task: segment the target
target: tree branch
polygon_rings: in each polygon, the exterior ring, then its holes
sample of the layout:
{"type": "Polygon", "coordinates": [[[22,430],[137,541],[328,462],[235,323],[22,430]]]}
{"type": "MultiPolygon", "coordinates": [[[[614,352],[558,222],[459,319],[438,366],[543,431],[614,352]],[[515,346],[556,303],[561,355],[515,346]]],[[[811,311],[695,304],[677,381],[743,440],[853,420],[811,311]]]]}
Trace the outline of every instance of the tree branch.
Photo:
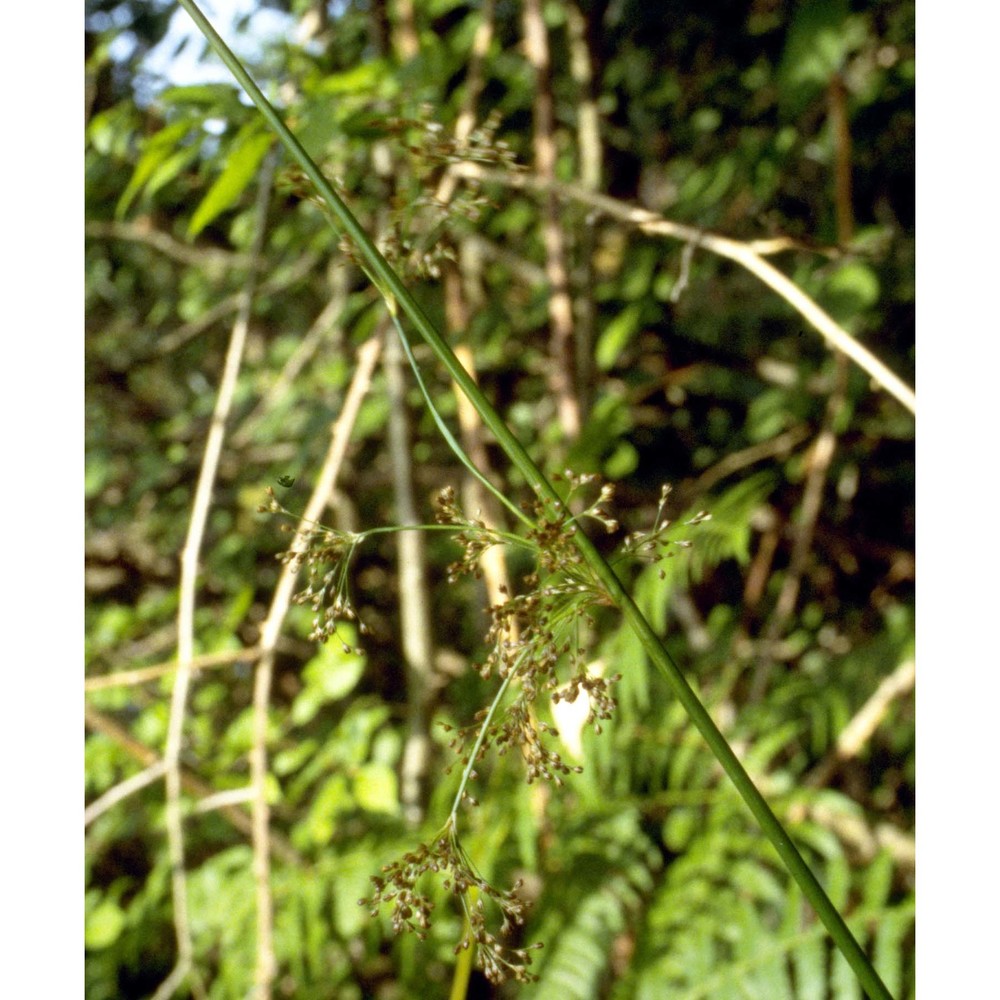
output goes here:
{"type": "MultiPolygon", "coordinates": [[[[164,761],[166,772],[166,822],[172,877],[172,893],[178,954],[175,970],[166,982],[183,981],[189,973],[195,996],[202,992],[193,963],[193,950],[189,918],[181,796],[180,761],[184,720],[193,671],[191,666],[194,656],[194,619],[200,552],[225,433],[225,427],[234,396],[253,304],[254,282],[252,270],[244,288],[238,314],[232,330],[198,479],[187,536],[181,556],[181,573],[178,618],[178,666],[172,694],[164,761]]],[[[260,180],[256,211],[256,230],[251,256],[257,260],[262,247],[275,158],[273,154],[267,158],[260,180]]]]}
{"type": "Polygon", "coordinates": [[[753,242],[745,243],[672,221],[644,209],[634,208],[614,199],[576,185],[565,184],[528,174],[491,170],[472,163],[460,163],[450,168],[460,176],[527,190],[550,191],[564,199],[582,202],[613,218],[635,225],[644,232],[696,244],[720,256],[736,261],[770,287],[800,314],[826,341],[830,347],[848,356],[880,386],[913,414],[916,410],[916,394],[879,359],[854,338],[796,285],[755,250],[753,242]]]}
{"type": "Polygon", "coordinates": [[[85,225],[85,236],[103,239],[114,239],[145,244],[182,264],[199,268],[234,269],[246,269],[250,264],[251,259],[249,255],[212,247],[192,246],[176,239],[169,234],[154,228],[149,222],[114,222],[88,221],[85,225]]]}
{"type": "MultiPolygon", "coordinates": [[[[84,692],[89,692],[124,686],[134,686],[169,675],[177,670],[178,664],[175,659],[165,663],[94,677],[86,678],[84,682],[84,692]]],[[[196,671],[224,666],[243,660],[249,662],[255,661],[259,654],[259,646],[246,649],[225,651],[193,657],[189,666],[192,671],[196,671]]]]}
{"type": "MultiPolygon", "coordinates": [[[[165,355],[178,349],[183,345],[232,313],[240,311],[244,300],[244,292],[240,291],[222,300],[198,317],[184,324],[162,337],[158,342],[155,349],[156,355],[165,355]]],[[[262,296],[281,291],[295,284],[309,273],[317,265],[318,257],[314,254],[304,253],[283,273],[279,268],[271,272],[271,276],[260,285],[257,294],[262,296]]]]}
{"type": "Polygon", "coordinates": [[[554,109],[548,36],[542,12],[541,0],[524,0],[523,9],[524,48],[535,73],[535,93],[533,107],[533,139],[535,167],[539,176],[550,183],[545,189],[541,221],[545,255],[545,267],[549,282],[548,309],[551,332],[550,353],[552,362],[548,372],[550,388],[556,401],[557,414],[565,437],[572,441],[579,435],[581,419],[578,401],[575,394],[575,337],[572,304],[569,291],[565,251],[556,198],[551,186],[555,176],[556,154],[554,131],[554,109]]]}
{"type": "Polygon", "coordinates": [[[841,732],[833,748],[804,780],[811,787],[824,787],[833,775],[844,762],[857,755],[875,732],[888,711],[893,701],[911,691],[915,684],[915,660],[904,661],[892,674],[882,680],[878,687],[841,732]]]}
{"type": "MultiPolygon", "coordinates": [[[[250,760],[251,764],[253,865],[257,904],[257,966],[255,981],[259,995],[269,995],[274,973],[273,935],[273,906],[270,889],[270,860],[271,852],[270,810],[266,794],[268,767],[267,740],[269,706],[273,675],[274,656],[283,623],[292,599],[298,564],[293,561],[283,565],[267,616],[261,628],[260,658],[255,675],[253,695],[253,733],[250,760]]],[[[358,350],[356,367],[339,416],[332,428],[330,444],[322,467],[290,546],[291,552],[304,552],[312,524],[320,519],[335,485],[360,406],[369,386],[373,369],[381,348],[380,338],[372,338],[358,350]]]]}
{"type": "Polygon", "coordinates": [[[105,812],[121,801],[157,780],[165,774],[166,766],[164,760],[158,760],[151,764],[141,772],[121,782],[110,789],[85,808],[84,825],[88,825],[105,812]]]}
{"type": "MultiPolygon", "coordinates": [[[[132,757],[147,768],[157,766],[159,759],[154,751],[134,738],[127,730],[112,719],[88,705],[85,705],[85,722],[90,729],[107,737],[132,757]]],[[[305,861],[285,837],[272,832],[270,846],[274,856],[290,866],[305,867],[305,861]]],[[[252,824],[249,815],[242,809],[229,805],[222,805],[219,809],[220,814],[237,830],[249,839],[252,835],[252,824]]],[[[181,769],[181,782],[183,790],[201,800],[215,796],[216,790],[189,772],[181,769]]]]}
{"type": "Polygon", "coordinates": [[[836,385],[828,398],[823,425],[809,454],[806,470],[806,479],[794,534],[791,556],[774,609],[767,624],[750,691],[751,700],[756,701],[762,698],[773,666],[775,646],[781,638],[794,611],[807,565],[822,504],[824,490],[837,442],[837,428],[841,412],[846,404],[847,367],[842,355],[838,356],[836,385]]]}

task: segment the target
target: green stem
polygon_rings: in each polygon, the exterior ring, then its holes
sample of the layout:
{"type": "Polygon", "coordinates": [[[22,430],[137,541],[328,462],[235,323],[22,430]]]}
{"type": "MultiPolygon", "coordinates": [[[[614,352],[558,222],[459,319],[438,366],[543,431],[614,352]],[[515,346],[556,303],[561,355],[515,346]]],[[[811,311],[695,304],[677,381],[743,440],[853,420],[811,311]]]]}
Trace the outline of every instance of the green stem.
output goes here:
{"type": "Polygon", "coordinates": [[[524,655],[522,653],[501,684],[483,720],[462,775],[447,824],[454,830],[457,823],[457,815],[480,750],[493,717],[503,698],[509,686],[524,655]]]}
{"type": "MultiPolygon", "coordinates": [[[[866,990],[873,1000],[892,1000],[889,993],[854,936],[683,675],[611,567],[581,530],[574,537],[584,558],[637,635],[654,665],[662,674],[730,778],[866,990]]],[[[192,0],[179,0],[327,203],[332,212],[357,248],[367,271],[388,301],[395,301],[478,412],[502,448],[539,498],[557,503],[561,498],[458,360],[452,350],[348,208],[236,58],[192,0]]]]}
{"type": "Polygon", "coordinates": [[[453,452],[467,469],[500,503],[508,508],[516,518],[529,527],[533,527],[533,522],[480,472],[456,439],[439,413],[426,386],[408,339],[399,318],[394,303],[389,303],[389,310],[392,321],[398,333],[402,345],[426,404],[432,415],[439,430],[453,452]]]}
{"type": "MultiPolygon", "coordinates": [[[[454,523],[440,524],[429,524],[385,525],[369,528],[356,532],[350,532],[340,529],[333,529],[322,523],[296,514],[280,505],[274,510],[293,521],[314,527],[317,531],[349,538],[352,550],[371,537],[399,533],[406,531],[441,532],[456,534],[464,530],[463,525],[454,523]]],[[[528,547],[526,540],[521,536],[491,527],[488,532],[499,542],[517,546],[528,547]]]]}
{"type": "MultiPolygon", "coordinates": [[[[469,984],[475,955],[476,943],[471,937],[471,920],[466,912],[463,917],[463,939],[470,938],[469,947],[461,949],[456,959],[449,1000],[463,1000],[467,997],[469,984]]],[[[476,893],[476,888],[472,887],[469,892],[476,893]]]]}

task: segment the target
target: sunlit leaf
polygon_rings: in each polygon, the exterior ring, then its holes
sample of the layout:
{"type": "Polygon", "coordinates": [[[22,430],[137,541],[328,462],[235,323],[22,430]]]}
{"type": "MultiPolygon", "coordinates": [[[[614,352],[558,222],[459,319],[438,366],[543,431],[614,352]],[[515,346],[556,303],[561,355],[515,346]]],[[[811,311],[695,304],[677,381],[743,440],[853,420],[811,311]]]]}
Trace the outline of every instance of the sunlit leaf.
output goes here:
{"type": "Polygon", "coordinates": [[[96,950],[107,948],[114,944],[117,940],[125,926],[126,920],[125,914],[119,905],[111,899],[105,899],[100,903],[87,915],[85,925],[85,945],[87,949],[96,950]]]}
{"type": "Polygon", "coordinates": [[[255,121],[244,128],[229,151],[223,171],[210,188],[194,212],[188,227],[188,237],[193,238],[217,217],[235,204],[256,175],[264,157],[274,141],[270,133],[262,131],[261,126],[255,121]]]}

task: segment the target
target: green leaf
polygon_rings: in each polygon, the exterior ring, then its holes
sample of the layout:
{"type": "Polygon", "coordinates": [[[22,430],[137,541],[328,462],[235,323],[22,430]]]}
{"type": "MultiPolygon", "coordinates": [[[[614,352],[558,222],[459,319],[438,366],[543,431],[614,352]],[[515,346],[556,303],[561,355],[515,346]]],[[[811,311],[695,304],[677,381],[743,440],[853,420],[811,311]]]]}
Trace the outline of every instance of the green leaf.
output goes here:
{"type": "Polygon", "coordinates": [[[197,159],[200,148],[198,144],[192,144],[180,148],[157,166],[150,176],[145,186],[146,197],[151,197],[176,177],[190,164],[197,159]]]}
{"type": "Polygon", "coordinates": [[[164,127],[146,142],[144,151],[137,163],[129,182],[118,201],[115,211],[116,218],[123,218],[134,200],[168,158],[175,154],[177,147],[197,123],[194,119],[186,118],[164,127]]]}
{"type": "Polygon", "coordinates": [[[615,447],[614,452],[604,461],[603,472],[606,479],[613,482],[623,480],[638,468],[639,456],[637,449],[629,441],[621,441],[615,447]]]}
{"type": "Polygon", "coordinates": [[[792,962],[795,975],[796,995],[800,1000],[823,1000],[826,996],[826,957],[824,944],[818,937],[805,937],[792,953],[792,962]]]}
{"type": "Polygon", "coordinates": [[[790,95],[795,93],[796,88],[809,87],[816,88],[825,87],[833,74],[841,70],[848,56],[864,42],[867,33],[863,20],[851,16],[848,0],[808,0],[799,5],[791,23],[780,69],[790,95]]]}
{"type": "Polygon", "coordinates": [[[103,157],[114,157],[124,159],[128,157],[132,135],[137,127],[137,114],[134,106],[124,103],[96,114],[89,123],[86,134],[95,151],[103,157]]]}
{"type": "Polygon", "coordinates": [[[772,759],[776,756],[795,739],[802,727],[800,720],[790,720],[762,734],[753,744],[745,756],[745,764],[752,773],[766,773],[772,765],[772,759]]]}
{"type": "Polygon", "coordinates": [[[629,302],[642,299],[649,293],[652,286],[654,275],[661,264],[663,255],[662,249],[651,244],[643,244],[629,252],[621,280],[621,294],[629,302]]]}
{"type": "Polygon", "coordinates": [[[354,807],[354,799],[349,790],[346,776],[342,773],[335,773],[322,787],[314,797],[307,818],[297,827],[296,841],[310,843],[321,846],[327,844],[333,836],[335,829],[335,821],[341,814],[352,811],[354,807]]]}
{"type": "Polygon", "coordinates": [[[832,993],[835,1000],[863,1000],[864,995],[858,982],[857,978],[842,953],[838,951],[833,954],[831,977],[832,993]]]}
{"type": "Polygon", "coordinates": [[[878,917],[875,929],[874,959],[876,967],[894,997],[902,996],[903,978],[903,957],[906,951],[906,938],[911,932],[914,920],[914,908],[912,901],[878,917]]]}
{"type": "Polygon", "coordinates": [[[663,826],[663,840],[668,849],[677,854],[682,853],[698,829],[701,819],[697,810],[682,806],[671,810],[663,826]]]}
{"type": "Polygon", "coordinates": [[[633,414],[625,400],[616,392],[607,392],[597,398],[579,440],[574,445],[568,457],[568,466],[574,469],[586,471],[596,471],[602,467],[604,459],[614,452],[621,440],[629,434],[633,425],[633,414]]]}
{"type": "Polygon", "coordinates": [[[195,210],[188,227],[188,237],[193,238],[222,213],[233,206],[256,175],[262,161],[273,142],[273,136],[261,130],[261,126],[255,121],[241,129],[227,157],[226,166],[195,210]]]}
{"type": "Polygon", "coordinates": [[[626,306],[605,328],[601,334],[596,345],[595,356],[598,367],[603,371],[609,371],[639,329],[642,307],[641,302],[634,302],[626,306]]]}
{"type": "Polygon", "coordinates": [[[824,285],[824,303],[832,315],[840,322],[846,322],[858,313],[875,305],[878,301],[880,293],[880,285],[876,273],[868,264],[861,261],[849,261],[837,269],[824,285]]]}
{"type": "Polygon", "coordinates": [[[85,925],[85,947],[90,950],[100,950],[111,946],[117,941],[126,923],[125,913],[117,903],[110,899],[106,899],[87,915],[85,925]]]}
{"type": "Polygon", "coordinates": [[[333,894],[333,916],[336,929],[345,940],[359,934],[371,921],[366,909],[358,905],[358,899],[370,895],[372,867],[371,853],[366,849],[338,859],[333,872],[334,889],[333,894]]]}
{"type": "Polygon", "coordinates": [[[361,766],[355,776],[353,786],[354,795],[359,806],[371,812],[397,813],[399,804],[398,781],[394,770],[385,764],[372,762],[361,766]]]}
{"type": "Polygon", "coordinates": [[[891,890],[894,871],[894,867],[891,855],[886,851],[881,851],[871,862],[864,878],[863,889],[863,905],[866,909],[879,910],[885,903],[891,890]]]}
{"type": "Polygon", "coordinates": [[[349,70],[325,76],[321,85],[317,89],[317,93],[328,94],[342,94],[364,92],[373,90],[386,79],[388,67],[385,61],[380,59],[357,65],[349,70]]]}
{"type": "Polygon", "coordinates": [[[321,647],[316,656],[304,667],[302,675],[305,685],[293,704],[291,714],[293,724],[298,726],[310,721],[324,704],[342,699],[353,690],[362,675],[365,664],[364,658],[354,653],[346,653],[334,642],[321,647]]]}
{"type": "Polygon", "coordinates": [[[176,86],[167,88],[160,93],[159,100],[165,104],[189,105],[193,104],[216,110],[219,106],[231,105],[238,106],[239,100],[238,96],[239,92],[238,88],[230,83],[211,83],[182,86],[176,86]]]}
{"type": "Polygon", "coordinates": [[[776,436],[794,423],[795,415],[789,412],[788,401],[788,391],[783,388],[768,388],[761,392],[752,400],[747,413],[746,423],[748,436],[754,442],[761,442],[776,436]]]}
{"type": "Polygon", "coordinates": [[[315,755],[318,749],[318,741],[311,739],[302,739],[286,749],[278,751],[273,757],[273,770],[275,774],[282,776],[292,773],[301,767],[315,755]]]}
{"type": "Polygon", "coordinates": [[[843,855],[839,854],[830,859],[827,871],[828,885],[828,895],[835,906],[842,911],[846,907],[850,891],[851,875],[849,866],[843,855]]]}

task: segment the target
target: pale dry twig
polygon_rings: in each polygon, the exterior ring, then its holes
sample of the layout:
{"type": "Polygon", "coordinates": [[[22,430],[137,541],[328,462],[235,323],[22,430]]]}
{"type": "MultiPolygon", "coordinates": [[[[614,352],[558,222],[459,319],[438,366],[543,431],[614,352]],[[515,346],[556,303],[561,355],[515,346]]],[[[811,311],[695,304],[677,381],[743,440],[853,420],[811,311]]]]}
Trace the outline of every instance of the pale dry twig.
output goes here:
{"type": "Polygon", "coordinates": [[[164,760],[159,760],[151,764],[142,771],[114,786],[85,808],[84,819],[85,826],[89,825],[101,815],[126,798],[146,787],[164,775],[166,769],[164,760]]]}
{"type": "Polygon", "coordinates": [[[765,630],[750,692],[751,699],[756,701],[762,697],[773,666],[774,649],[783,635],[797,603],[803,577],[806,571],[814,535],[822,504],[824,490],[837,443],[837,428],[846,400],[847,366],[843,356],[838,356],[836,384],[828,398],[822,427],[809,454],[802,500],[800,505],[788,568],[784,576],[776,604],[765,630]]]}
{"type": "MultiPolygon", "coordinates": [[[[273,907],[270,889],[270,810],[266,795],[266,782],[268,770],[267,743],[267,724],[275,652],[283,623],[292,598],[298,564],[295,560],[284,563],[267,616],[261,628],[260,659],[256,670],[253,697],[253,740],[250,758],[251,771],[254,872],[257,903],[257,963],[255,983],[259,996],[269,994],[275,968],[273,949],[273,907]]],[[[372,338],[359,349],[354,374],[339,417],[333,426],[330,445],[320,473],[290,546],[292,552],[303,552],[313,524],[319,520],[333,490],[363,398],[368,389],[381,346],[380,338],[372,338]]]]}
{"type": "Polygon", "coordinates": [[[576,185],[565,184],[518,172],[492,170],[473,163],[461,163],[451,167],[459,176],[492,182],[515,188],[552,192],[560,197],[585,203],[610,217],[633,224],[645,232],[696,244],[720,256],[736,261],[770,287],[812,325],[830,346],[848,356],[880,386],[913,414],[916,409],[916,394],[879,359],[852,336],[794,283],[755,250],[753,242],[745,243],[672,221],[647,210],[633,207],[607,196],[576,185]]]}
{"type": "MultiPolygon", "coordinates": [[[[231,334],[197,483],[187,535],[181,556],[181,573],[178,614],[178,666],[172,694],[164,759],[166,771],[166,821],[172,877],[172,893],[178,952],[175,969],[156,993],[169,997],[178,984],[189,977],[196,997],[204,992],[193,964],[193,949],[189,919],[181,800],[180,754],[183,736],[183,726],[192,675],[191,663],[194,656],[194,617],[200,553],[228,418],[234,396],[248,331],[254,292],[252,271],[242,292],[242,301],[231,334]]],[[[251,257],[256,260],[262,248],[274,161],[273,155],[268,157],[260,179],[256,211],[257,220],[251,257]]]]}
{"type": "Polygon", "coordinates": [[[858,754],[878,727],[894,700],[911,691],[915,683],[915,661],[911,659],[904,662],[878,685],[875,691],[840,733],[835,745],[806,778],[806,784],[815,787],[824,786],[843,763],[858,754]]]}
{"type": "MultiPolygon", "coordinates": [[[[145,767],[150,768],[158,765],[160,760],[154,751],[133,737],[127,730],[112,719],[85,703],[85,721],[88,728],[105,736],[145,767]]],[[[220,814],[237,830],[248,838],[252,838],[252,826],[250,816],[243,809],[231,804],[216,806],[220,814]]],[[[273,855],[288,865],[302,867],[305,861],[285,837],[271,833],[271,847],[273,855]]],[[[181,785],[186,792],[200,801],[215,795],[214,790],[207,784],[182,768],[181,773],[181,785]]]]}
{"type": "Polygon", "coordinates": [[[548,182],[544,194],[541,225],[545,252],[545,267],[549,284],[548,309],[551,332],[551,365],[547,368],[550,388],[555,400],[558,418],[564,434],[571,441],[579,436],[581,417],[575,390],[575,329],[562,228],[552,184],[555,178],[556,154],[554,131],[554,104],[548,34],[542,12],[542,0],[524,0],[523,9],[524,48],[535,75],[533,110],[533,143],[535,168],[539,176],[548,182]]]}
{"type": "MultiPolygon", "coordinates": [[[[84,682],[84,692],[89,692],[124,686],[134,686],[164,677],[176,671],[178,665],[176,659],[167,662],[110,674],[86,678],[84,682]]],[[[195,672],[225,666],[242,661],[249,663],[255,661],[259,653],[258,646],[237,650],[227,650],[193,657],[190,663],[190,669],[195,672]]]]}

